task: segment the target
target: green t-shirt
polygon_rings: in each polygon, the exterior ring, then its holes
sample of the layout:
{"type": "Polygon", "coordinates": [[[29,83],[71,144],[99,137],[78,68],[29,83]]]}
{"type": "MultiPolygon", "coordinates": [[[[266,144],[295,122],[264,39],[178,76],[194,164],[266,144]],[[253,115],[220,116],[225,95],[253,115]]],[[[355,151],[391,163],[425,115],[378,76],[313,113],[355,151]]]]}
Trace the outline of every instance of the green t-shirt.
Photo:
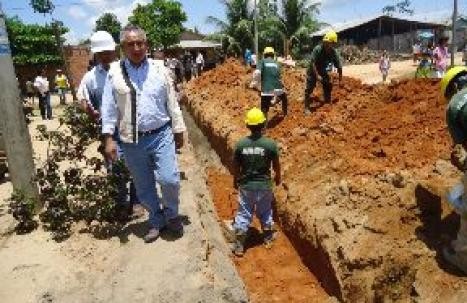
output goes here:
{"type": "Polygon", "coordinates": [[[279,157],[279,153],[277,145],[273,140],[262,136],[260,137],[254,137],[250,136],[242,139],[236,145],[234,153],[234,158],[237,166],[239,165],[240,176],[238,181],[240,188],[248,190],[258,190],[271,189],[272,187],[271,174],[271,165],[273,160],[279,157]]]}
{"type": "Polygon", "coordinates": [[[281,68],[278,62],[271,58],[266,58],[262,60],[258,63],[257,68],[261,73],[261,84],[262,92],[268,93],[272,93],[276,89],[282,89],[283,87],[281,80],[281,68]]]}
{"type": "Polygon", "coordinates": [[[336,49],[334,48],[327,54],[322,44],[319,44],[314,48],[310,57],[310,64],[308,67],[307,73],[310,74],[313,72],[311,65],[313,63],[315,64],[319,74],[326,74],[326,70],[328,66],[332,63],[336,68],[342,68],[342,63],[339,55],[336,49]]]}
{"type": "Polygon", "coordinates": [[[449,102],[446,114],[446,118],[449,132],[453,140],[456,144],[464,143],[467,139],[467,88],[465,88],[453,96],[449,102]]]}

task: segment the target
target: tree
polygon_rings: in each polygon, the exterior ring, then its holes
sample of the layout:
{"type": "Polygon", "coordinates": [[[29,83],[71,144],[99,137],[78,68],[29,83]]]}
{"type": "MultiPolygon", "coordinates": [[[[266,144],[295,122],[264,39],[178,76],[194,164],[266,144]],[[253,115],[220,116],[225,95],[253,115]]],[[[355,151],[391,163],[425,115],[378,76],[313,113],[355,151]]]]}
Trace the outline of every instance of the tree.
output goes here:
{"type": "Polygon", "coordinates": [[[118,20],[116,15],[112,13],[105,13],[99,17],[96,21],[96,25],[95,26],[94,31],[106,31],[111,34],[114,39],[118,44],[119,42],[119,38],[120,32],[122,28],[121,24],[118,20]]]}
{"type": "Polygon", "coordinates": [[[187,17],[179,2],[171,0],[153,0],[149,4],[143,5],[139,4],[133,11],[132,16],[129,17],[129,22],[139,26],[145,30],[150,44],[153,47],[161,47],[166,48],[179,42],[179,39],[183,29],[182,23],[186,21],[187,17]]]}
{"type": "MultiPolygon", "coordinates": [[[[61,64],[63,60],[58,47],[54,34],[55,34],[55,30],[52,25],[47,25],[43,26],[35,24],[25,24],[17,17],[6,17],[6,25],[11,47],[13,62],[18,65],[35,64],[61,64]]],[[[69,29],[60,26],[60,35],[65,34],[69,29]]]]}
{"type": "Polygon", "coordinates": [[[319,3],[311,3],[306,0],[282,0],[280,11],[277,8],[273,9],[268,8],[267,12],[261,13],[262,17],[260,23],[260,35],[263,39],[266,37],[282,37],[284,56],[288,55],[292,46],[300,47],[308,40],[311,33],[319,29],[322,24],[316,20],[316,16],[319,12],[319,3]]]}
{"type": "Polygon", "coordinates": [[[215,40],[218,40],[222,43],[224,51],[230,54],[234,54],[241,55],[244,49],[253,47],[254,32],[253,13],[249,11],[248,0],[218,0],[225,6],[226,12],[226,22],[210,15],[206,20],[207,23],[213,24],[218,27],[219,32],[209,37],[215,40]]]}
{"type": "Polygon", "coordinates": [[[400,0],[400,1],[396,3],[393,5],[389,5],[385,6],[382,10],[385,15],[391,16],[395,13],[397,12],[401,14],[404,14],[413,15],[414,11],[411,7],[411,1],[409,0],[400,0]]]}
{"type": "Polygon", "coordinates": [[[51,0],[30,0],[30,6],[33,8],[34,12],[45,14],[49,13],[50,14],[52,13],[55,7],[52,2],[51,0]]]}

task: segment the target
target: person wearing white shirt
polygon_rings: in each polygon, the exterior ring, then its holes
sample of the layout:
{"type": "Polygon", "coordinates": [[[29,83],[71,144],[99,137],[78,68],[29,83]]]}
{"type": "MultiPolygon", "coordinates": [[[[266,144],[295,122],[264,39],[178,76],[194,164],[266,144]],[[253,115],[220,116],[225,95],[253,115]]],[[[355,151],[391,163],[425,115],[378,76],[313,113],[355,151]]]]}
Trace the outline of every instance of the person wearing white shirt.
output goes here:
{"type": "Polygon", "coordinates": [[[108,158],[114,160],[117,156],[117,146],[113,136],[115,129],[118,125],[120,139],[127,166],[134,180],[137,193],[139,199],[149,212],[149,229],[143,240],[148,243],[156,240],[159,236],[161,230],[167,230],[177,237],[183,236],[183,225],[179,216],[179,207],[180,177],[175,149],[183,146],[183,134],[186,129],[178,102],[175,86],[169,69],[159,62],[146,57],[148,46],[146,34],[142,29],[136,26],[129,25],[121,33],[121,45],[126,58],[111,64],[104,88],[101,107],[102,121],[102,132],[105,137],[105,151],[108,158]],[[156,190],[156,180],[160,186],[164,203],[160,199],[156,190]]]}
{"type": "Polygon", "coordinates": [[[204,67],[204,57],[202,53],[200,52],[198,52],[198,54],[196,58],[197,72],[197,76],[200,76],[202,71],[203,71],[204,67]]]}
{"type": "Polygon", "coordinates": [[[46,71],[45,69],[42,69],[39,75],[36,77],[33,85],[39,94],[39,106],[41,114],[43,120],[49,119],[50,121],[52,118],[52,109],[50,99],[50,94],[49,81],[47,80],[46,71]]]}

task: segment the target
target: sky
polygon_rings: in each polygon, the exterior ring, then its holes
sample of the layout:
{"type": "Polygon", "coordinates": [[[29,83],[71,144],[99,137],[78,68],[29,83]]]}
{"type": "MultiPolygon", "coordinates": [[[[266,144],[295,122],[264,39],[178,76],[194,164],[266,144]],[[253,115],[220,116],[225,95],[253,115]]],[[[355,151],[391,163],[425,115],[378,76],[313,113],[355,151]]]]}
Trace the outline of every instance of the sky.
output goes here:
{"type": "MultiPolygon", "coordinates": [[[[24,22],[42,24],[49,23],[54,19],[61,20],[71,30],[66,36],[68,43],[73,44],[90,37],[97,18],[105,12],[113,12],[124,25],[127,19],[138,3],[143,4],[151,0],[52,0],[56,8],[51,16],[34,13],[29,4],[29,0],[0,0],[4,12],[9,16],[18,15],[24,22]]],[[[392,4],[395,0],[326,0],[316,1],[310,0],[310,2],[320,2],[320,12],[318,19],[329,24],[351,21],[379,14],[385,5],[392,4]]],[[[206,23],[207,16],[214,16],[221,19],[225,18],[224,9],[219,0],[179,0],[188,16],[188,20],[184,25],[189,28],[197,27],[203,34],[213,32],[217,29],[212,25],[206,23]]],[[[452,0],[412,0],[413,8],[415,12],[414,18],[422,20],[438,21],[448,19],[452,13],[452,0]]],[[[467,0],[458,0],[460,13],[467,14],[467,0]]]]}

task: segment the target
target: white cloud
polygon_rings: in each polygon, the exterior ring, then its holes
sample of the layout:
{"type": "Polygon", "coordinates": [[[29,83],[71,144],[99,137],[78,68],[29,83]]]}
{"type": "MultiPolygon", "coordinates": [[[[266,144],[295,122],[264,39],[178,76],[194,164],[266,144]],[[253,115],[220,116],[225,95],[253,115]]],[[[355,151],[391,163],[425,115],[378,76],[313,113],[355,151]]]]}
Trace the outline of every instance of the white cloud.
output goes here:
{"type": "Polygon", "coordinates": [[[88,13],[82,8],[78,6],[74,5],[72,5],[68,10],[67,12],[73,19],[80,20],[84,19],[88,17],[88,13]]]}
{"type": "Polygon", "coordinates": [[[65,44],[75,45],[79,43],[84,38],[83,35],[80,35],[73,30],[71,28],[70,31],[63,35],[66,40],[65,44]]]}

